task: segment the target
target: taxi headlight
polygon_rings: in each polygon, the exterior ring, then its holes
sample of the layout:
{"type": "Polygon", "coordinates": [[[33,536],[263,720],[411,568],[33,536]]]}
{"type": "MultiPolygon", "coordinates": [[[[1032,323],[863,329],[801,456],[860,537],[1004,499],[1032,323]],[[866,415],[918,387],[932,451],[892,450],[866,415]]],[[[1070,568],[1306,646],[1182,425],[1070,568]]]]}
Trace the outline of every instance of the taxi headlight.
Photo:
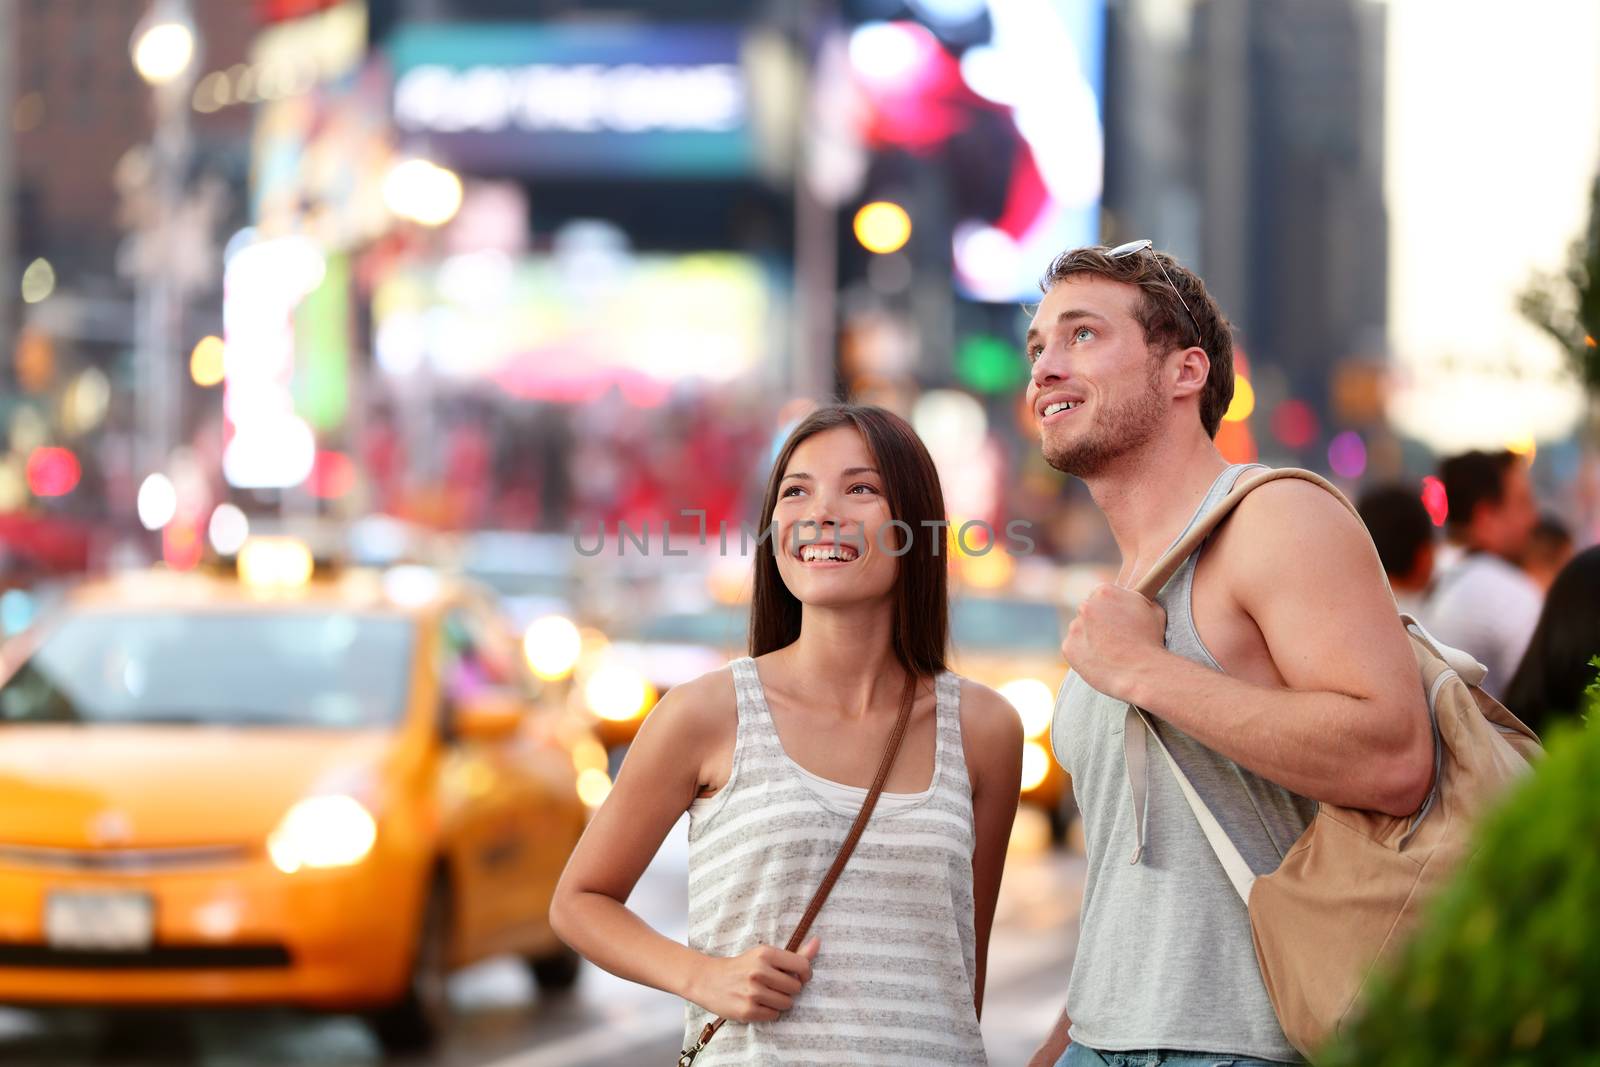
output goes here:
{"type": "Polygon", "coordinates": [[[307,797],[291,807],[268,838],[267,847],[272,863],[282,872],[291,874],[304,868],[330,868],[354,865],[362,861],[371,851],[376,839],[377,827],[372,814],[353,797],[342,795],[307,797]]]}

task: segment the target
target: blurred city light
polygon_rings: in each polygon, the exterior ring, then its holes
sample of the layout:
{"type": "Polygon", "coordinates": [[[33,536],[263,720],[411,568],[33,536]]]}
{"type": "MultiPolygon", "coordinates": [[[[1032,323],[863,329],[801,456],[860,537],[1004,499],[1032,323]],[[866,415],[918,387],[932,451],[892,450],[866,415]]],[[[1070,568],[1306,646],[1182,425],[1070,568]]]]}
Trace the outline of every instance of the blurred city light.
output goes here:
{"type": "Polygon", "coordinates": [[[1330,469],[1338,476],[1349,479],[1359,479],[1365,471],[1367,464],[1367,453],[1365,443],[1359,434],[1354,431],[1345,431],[1334,437],[1329,446],[1328,457],[1330,469]]]}
{"type": "Polygon", "coordinates": [[[1421,500],[1435,528],[1443,526],[1448,518],[1448,504],[1446,490],[1441,480],[1437,476],[1429,475],[1422,478],[1421,500]]]}
{"type": "Polygon", "coordinates": [[[383,180],[382,193],[385,204],[395,216],[432,227],[440,226],[452,219],[461,207],[463,192],[461,180],[454,172],[423,159],[411,158],[396,163],[383,180]]]}
{"type": "Polygon", "coordinates": [[[79,483],[81,472],[79,461],[71,451],[58,447],[40,447],[33,451],[27,463],[26,478],[29,490],[39,497],[59,497],[70,493],[79,483]]]}
{"type": "Polygon", "coordinates": [[[1523,458],[1526,462],[1531,464],[1537,456],[1537,443],[1532,433],[1524,433],[1511,438],[1505,442],[1505,449],[1523,458]]]}
{"type": "Polygon", "coordinates": [[[109,408],[111,396],[111,385],[105,373],[97,367],[88,367],[79,374],[68,387],[61,401],[61,420],[63,429],[70,435],[81,435],[96,429],[104,420],[109,408]]]}
{"type": "Polygon", "coordinates": [[[34,597],[25,590],[11,589],[0,595],[0,637],[9,637],[21,632],[31,624],[37,612],[37,605],[34,597]]]}
{"type": "Polygon", "coordinates": [[[572,745],[572,756],[574,768],[580,772],[591,770],[605,771],[609,764],[608,754],[603,744],[591,737],[582,737],[572,745]]]}
{"type": "Polygon", "coordinates": [[[1046,683],[1036,678],[1019,678],[1002,684],[998,691],[1016,708],[1023,726],[1025,737],[1035,739],[1042,737],[1049,728],[1054,711],[1055,695],[1046,683]]]}
{"type": "Polygon", "coordinates": [[[294,804],[268,838],[268,852],[274,866],[287,875],[302,869],[344,867],[361,862],[370,852],[376,840],[377,827],[374,818],[360,802],[350,796],[333,795],[306,798],[294,804]]]}
{"type": "Polygon", "coordinates": [[[215,508],[208,523],[208,534],[212,547],[219,556],[232,556],[239,552],[249,536],[249,519],[242,510],[232,503],[222,503],[215,508]]]}
{"type": "Polygon", "coordinates": [[[56,285],[56,276],[52,263],[41,257],[33,260],[25,269],[21,278],[21,297],[27,303],[32,304],[44,301],[54,292],[56,285]]]}
{"type": "Polygon", "coordinates": [[[631,665],[614,656],[603,656],[584,686],[584,694],[587,705],[597,717],[608,721],[625,722],[641,717],[653,706],[655,698],[654,690],[639,671],[631,665]]]}
{"type": "Polygon", "coordinates": [[[1024,793],[1031,791],[1042,785],[1048,776],[1051,756],[1039,741],[1030,739],[1024,742],[1022,770],[1019,790],[1024,793]]]}
{"type": "Polygon", "coordinates": [[[153,8],[136,28],[131,47],[133,63],[140,76],[151,85],[165,84],[181,76],[189,67],[195,53],[196,41],[192,26],[184,19],[173,17],[177,9],[171,5],[161,4],[153,8]]]}
{"type": "Polygon", "coordinates": [[[206,336],[197,343],[191,353],[190,364],[191,377],[196,384],[204,388],[210,388],[223,382],[225,375],[225,347],[221,338],[214,336],[206,336]]]}
{"type": "Polygon", "coordinates": [[[529,667],[538,678],[547,681],[557,681],[569,675],[577,664],[582,648],[581,636],[575,624],[564,616],[550,615],[534,620],[528,627],[523,638],[523,651],[529,667]]]}
{"type": "Polygon", "coordinates": [[[888,254],[900,250],[908,242],[912,229],[911,220],[905,209],[898,204],[888,201],[876,201],[867,204],[858,210],[854,218],[854,233],[861,245],[869,251],[879,254],[888,254]]]}
{"type": "Polygon", "coordinates": [[[1241,374],[1235,377],[1235,388],[1233,397],[1223,419],[1229,422],[1241,422],[1249,418],[1255,407],[1255,393],[1249,379],[1241,374]]]}
{"type": "Polygon", "coordinates": [[[401,564],[389,568],[383,573],[382,586],[385,595],[391,602],[404,607],[414,607],[426,604],[438,597],[443,586],[438,572],[428,567],[415,564],[401,564]]]}
{"type": "Polygon", "coordinates": [[[286,537],[253,537],[246,540],[237,555],[237,568],[240,579],[245,585],[258,590],[292,589],[308,583],[314,568],[314,560],[308,547],[297,539],[286,537]]]}
{"type": "Polygon", "coordinates": [[[176,514],[178,503],[176,488],[168,475],[158,472],[148,475],[138,490],[136,508],[140,522],[148,530],[160,530],[173,520],[176,514]]]}
{"type": "Polygon", "coordinates": [[[598,808],[610,794],[613,784],[608,774],[602,769],[589,768],[580,772],[577,781],[577,792],[583,803],[590,808],[598,808]]]}
{"type": "Polygon", "coordinates": [[[1279,442],[1292,449],[1306,448],[1316,437],[1319,431],[1318,421],[1315,413],[1307,403],[1296,399],[1289,399],[1280,404],[1273,413],[1271,420],[1272,432],[1279,442]]]}
{"type": "Polygon", "coordinates": [[[184,521],[174,521],[162,529],[162,557],[167,566],[178,571],[191,570],[199,564],[204,555],[204,541],[198,528],[191,523],[184,521]]]}
{"type": "Polygon", "coordinates": [[[316,453],[310,478],[310,490],[315,497],[326,500],[341,499],[353,489],[357,480],[357,470],[354,461],[345,453],[334,451],[321,451],[316,453]]]}

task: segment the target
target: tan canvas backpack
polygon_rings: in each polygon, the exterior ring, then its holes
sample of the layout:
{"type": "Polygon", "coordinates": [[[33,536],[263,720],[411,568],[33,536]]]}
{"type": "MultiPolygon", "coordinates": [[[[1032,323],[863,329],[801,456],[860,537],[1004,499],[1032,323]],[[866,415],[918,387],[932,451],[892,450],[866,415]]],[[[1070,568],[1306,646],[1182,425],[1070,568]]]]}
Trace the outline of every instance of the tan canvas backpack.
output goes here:
{"type": "MultiPolygon", "coordinates": [[[[1475,817],[1525,771],[1541,750],[1537,735],[1479,687],[1487,670],[1470,655],[1436,642],[1411,615],[1400,615],[1411,641],[1434,730],[1434,778],[1427,799],[1413,816],[1401,817],[1321,803],[1311,824],[1271,873],[1256,877],[1155,732],[1145,711],[1130,706],[1123,740],[1137,828],[1143,826],[1150,744],[1162,753],[1214,852],[1247,908],[1258,962],[1266,989],[1287,1039],[1309,1056],[1350,1020],[1366,978],[1398,952],[1434,892],[1472,849],[1471,831],[1475,817]]],[[[1248,492],[1274,479],[1297,478],[1317,483],[1354,512],[1344,494],[1312,471],[1284,468],[1248,475],[1165,555],[1136,588],[1151,598],[1248,492]]]]}

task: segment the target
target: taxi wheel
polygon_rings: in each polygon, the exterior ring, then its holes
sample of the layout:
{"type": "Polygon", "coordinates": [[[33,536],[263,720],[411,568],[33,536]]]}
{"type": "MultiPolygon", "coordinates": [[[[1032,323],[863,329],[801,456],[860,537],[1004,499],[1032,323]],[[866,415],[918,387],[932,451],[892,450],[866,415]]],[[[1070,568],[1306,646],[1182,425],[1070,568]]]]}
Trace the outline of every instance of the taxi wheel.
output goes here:
{"type": "Polygon", "coordinates": [[[426,1051],[433,1047],[448,1025],[451,1013],[448,991],[448,945],[451,915],[448,886],[444,876],[434,879],[425,903],[414,957],[405,992],[398,1000],[370,1015],[370,1024],[381,1045],[387,1052],[400,1054],[426,1051]]]}
{"type": "Polygon", "coordinates": [[[579,979],[581,959],[577,953],[566,947],[558,951],[545,956],[529,957],[526,961],[529,970],[541,991],[553,992],[571,989],[579,979]]]}

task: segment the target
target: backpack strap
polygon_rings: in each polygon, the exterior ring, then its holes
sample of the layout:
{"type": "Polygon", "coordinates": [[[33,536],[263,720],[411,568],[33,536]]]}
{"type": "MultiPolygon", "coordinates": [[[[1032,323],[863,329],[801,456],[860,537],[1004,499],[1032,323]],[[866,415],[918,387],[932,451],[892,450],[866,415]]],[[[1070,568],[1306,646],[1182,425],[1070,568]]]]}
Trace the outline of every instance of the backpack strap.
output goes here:
{"type": "MultiPolygon", "coordinates": [[[[1135,865],[1142,861],[1147,833],[1149,784],[1148,745],[1152,739],[1161,751],[1210,846],[1242,901],[1247,902],[1256,876],[1156,732],[1145,710],[1128,704],[1124,730],[1124,753],[1133,805],[1136,846],[1130,862],[1135,865]]],[[[1297,468],[1267,469],[1242,478],[1214,508],[1199,518],[1186,534],[1138,581],[1134,589],[1151,600],[1249,493],[1268,482],[1290,477],[1320,485],[1359,519],[1359,514],[1344,494],[1317,473],[1297,468]]]]}

